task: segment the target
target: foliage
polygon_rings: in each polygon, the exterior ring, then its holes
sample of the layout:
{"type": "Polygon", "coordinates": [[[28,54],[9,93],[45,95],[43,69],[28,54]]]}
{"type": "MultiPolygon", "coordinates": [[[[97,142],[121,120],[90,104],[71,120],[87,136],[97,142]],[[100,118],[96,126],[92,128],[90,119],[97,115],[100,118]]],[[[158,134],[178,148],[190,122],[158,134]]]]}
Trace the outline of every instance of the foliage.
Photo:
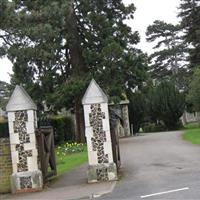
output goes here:
{"type": "Polygon", "coordinates": [[[189,92],[187,98],[188,102],[192,104],[194,108],[195,111],[200,111],[200,68],[197,68],[194,73],[191,80],[189,87],[189,92]]]}
{"type": "Polygon", "coordinates": [[[129,95],[129,102],[130,100],[129,107],[129,113],[130,123],[133,124],[133,133],[135,134],[140,131],[139,130],[141,126],[141,125],[144,121],[144,119],[146,115],[146,96],[141,92],[137,92],[129,95]]]}
{"type": "Polygon", "coordinates": [[[68,143],[65,143],[61,145],[60,144],[57,148],[56,154],[59,155],[66,156],[67,154],[74,153],[82,152],[86,150],[86,145],[82,143],[78,143],[74,142],[70,143],[66,142],[68,143]]]}
{"type": "Polygon", "coordinates": [[[8,91],[10,91],[9,84],[5,82],[1,81],[0,82],[0,109],[1,107],[4,111],[6,106],[6,105],[8,101],[8,97],[10,96],[10,92],[8,91]]]}
{"type": "Polygon", "coordinates": [[[35,99],[37,103],[41,105],[42,100],[46,100],[48,106],[53,105],[51,108],[55,110],[63,106],[67,107],[71,107],[82,94],[91,77],[95,77],[111,97],[120,97],[122,91],[129,87],[133,87],[144,79],[144,75],[146,64],[146,58],[141,51],[135,49],[133,45],[139,43],[139,37],[137,32],[132,32],[130,28],[124,22],[128,17],[132,19],[135,9],[134,5],[125,6],[121,0],[114,1],[90,0],[79,0],[75,1],[71,0],[35,1],[30,1],[6,0],[1,3],[0,27],[2,43],[1,48],[2,56],[7,55],[14,65],[13,69],[14,73],[12,80],[12,84],[23,83],[27,90],[35,99]],[[64,88],[68,93],[63,93],[64,88]],[[59,99],[62,103],[58,103],[57,98],[59,99]],[[114,78],[110,79],[111,75],[114,78]]]}
{"type": "Polygon", "coordinates": [[[144,132],[157,132],[166,131],[167,130],[166,126],[161,123],[157,124],[155,123],[151,123],[150,122],[142,124],[143,133],[144,132]]]}
{"type": "Polygon", "coordinates": [[[165,125],[168,129],[169,130],[176,129],[179,124],[179,120],[182,115],[184,111],[185,105],[184,94],[180,93],[176,88],[174,84],[169,82],[161,82],[160,84],[152,88],[149,93],[147,105],[148,109],[148,112],[151,117],[152,121],[156,122],[159,120],[163,121],[165,125]]]}
{"type": "Polygon", "coordinates": [[[76,144],[74,143],[70,145],[69,143],[66,143],[56,148],[56,154],[57,172],[58,176],[70,171],[79,166],[87,161],[87,154],[86,145],[84,144],[76,144]]]}
{"type": "Polygon", "coordinates": [[[6,121],[0,121],[0,138],[5,138],[9,137],[8,122],[6,121]]]}
{"type": "Polygon", "coordinates": [[[200,10],[200,4],[199,0],[181,0],[181,3],[179,9],[179,15],[178,15],[181,19],[181,26],[184,32],[184,40],[187,45],[187,47],[189,50],[189,55],[190,53],[189,59],[190,63],[190,67],[194,67],[200,64],[200,14],[199,16],[200,10]]]}
{"type": "Polygon", "coordinates": [[[76,122],[76,132],[78,136],[83,135],[82,124],[80,117],[81,103],[82,96],[88,84],[92,77],[102,86],[112,100],[119,100],[123,98],[121,94],[126,90],[134,87],[145,79],[145,75],[147,58],[140,50],[135,49],[134,45],[139,42],[139,37],[138,32],[132,32],[131,28],[125,23],[125,19],[133,19],[135,8],[133,4],[127,6],[120,0],[114,1],[92,0],[62,0],[30,1],[7,0],[0,2],[0,48],[1,56],[7,55],[13,64],[13,69],[14,73],[11,80],[12,85],[22,83],[28,92],[34,99],[40,109],[44,108],[42,103],[44,100],[53,113],[64,107],[69,108],[75,108],[76,122]]]}
{"type": "Polygon", "coordinates": [[[182,74],[186,73],[185,62],[185,53],[186,49],[181,37],[180,32],[180,25],[175,25],[162,21],[156,20],[153,24],[148,26],[146,33],[147,37],[147,41],[152,42],[156,42],[156,45],[154,46],[155,52],[150,55],[150,59],[152,63],[151,69],[152,67],[152,69],[151,73],[153,78],[156,78],[161,80],[166,79],[172,79],[178,83],[175,84],[182,86],[181,82],[182,74]]]}
{"type": "Polygon", "coordinates": [[[52,117],[51,118],[51,123],[54,128],[55,138],[55,142],[56,144],[60,144],[66,141],[73,141],[75,139],[74,132],[74,123],[72,117],[68,116],[54,116],[52,117]]]}

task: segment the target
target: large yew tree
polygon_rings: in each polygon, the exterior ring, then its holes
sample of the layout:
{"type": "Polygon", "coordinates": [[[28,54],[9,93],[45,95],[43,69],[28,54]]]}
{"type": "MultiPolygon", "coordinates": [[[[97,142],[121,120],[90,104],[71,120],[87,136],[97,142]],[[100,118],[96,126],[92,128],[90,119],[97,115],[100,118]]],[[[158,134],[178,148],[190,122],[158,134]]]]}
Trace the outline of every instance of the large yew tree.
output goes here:
{"type": "Polygon", "coordinates": [[[121,94],[128,89],[134,88],[136,84],[140,84],[145,79],[146,61],[146,56],[139,50],[135,49],[134,45],[139,42],[139,36],[137,32],[132,32],[131,28],[124,23],[125,19],[132,19],[135,9],[134,5],[125,6],[121,0],[113,0],[109,1],[99,0],[37,0],[33,1],[29,0],[6,0],[0,2],[0,56],[6,56],[12,61],[14,74],[12,78],[12,84],[17,84],[22,83],[40,106],[44,99],[53,112],[63,108],[75,108],[76,118],[78,126],[77,131],[77,140],[80,141],[83,130],[82,125],[82,120],[80,119],[81,99],[89,80],[94,77],[112,99],[116,100],[121,98],[121,94]]]}

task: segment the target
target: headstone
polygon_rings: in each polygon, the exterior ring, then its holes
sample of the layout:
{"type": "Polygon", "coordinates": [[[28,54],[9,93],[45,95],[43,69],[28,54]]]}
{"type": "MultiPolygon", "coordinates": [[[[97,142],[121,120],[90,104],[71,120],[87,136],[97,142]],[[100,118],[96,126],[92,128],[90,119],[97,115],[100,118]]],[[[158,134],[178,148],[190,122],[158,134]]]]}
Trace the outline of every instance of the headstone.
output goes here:
{"type": "Polygon", "coordinates": [[[88,182],[106,181],[117,180],[117,170],[116,165],[113,160],[112,144],[110,132],[109,116],[108,107],[108,98],[96,82],[92,80],[82,100],[82,102],[84,109],[85,129],[85,133],[87,142],[88,154],[89,163],[88,172],[88,182]]]}
{"type": "Polygon", "coordinates": [[[10,136],[10,142],[12,162],[12,166],[13,172],[11,177],[12,191],[14,193],[25,192],[29,192],[41,190],[43,186],[42,179],[42,174],[38,167],[38,153],[36,145],[36,137],[35,133],[37,126],[37,119],[36,112],[37,108],[31,98],[27,93],[22,87],[17,85],[7,105],[6,109],[8,113],[9,132],[10,136]]]}

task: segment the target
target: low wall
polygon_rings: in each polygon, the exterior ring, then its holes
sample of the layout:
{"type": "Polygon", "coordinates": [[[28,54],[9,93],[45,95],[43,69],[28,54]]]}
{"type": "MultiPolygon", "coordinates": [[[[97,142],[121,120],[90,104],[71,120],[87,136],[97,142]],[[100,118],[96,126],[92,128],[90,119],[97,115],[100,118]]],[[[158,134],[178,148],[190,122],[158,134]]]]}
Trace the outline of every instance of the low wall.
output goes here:
{"type": "Polygon", "coordinates": [[[9,139],[7,138],[0,138],[0,193],[6,193],[11,192],[10,179],[10,177],[12,173],[12,164],[11,157],[10,146],[9,139]]]}

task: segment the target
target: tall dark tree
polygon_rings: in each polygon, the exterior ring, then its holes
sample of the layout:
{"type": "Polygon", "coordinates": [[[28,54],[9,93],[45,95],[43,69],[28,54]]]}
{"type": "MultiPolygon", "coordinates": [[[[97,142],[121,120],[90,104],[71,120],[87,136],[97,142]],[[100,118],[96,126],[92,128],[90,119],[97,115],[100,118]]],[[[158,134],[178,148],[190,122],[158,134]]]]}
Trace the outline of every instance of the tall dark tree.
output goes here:
{"type": "Polygon", "coordinates": [[[147,99],[148,99],[147,104],[149,115],[154,122],[158,120],[162,120],[167,128],[171,130],[178,128],[179,124],[180,117],[181,117],[184,111],[185,107],[185,99],[184,94],[179,92],[175,86],[173,82],[168,82],[164,81],[154,87],[153,86],[149,92],[147,99]]]}
{"type": "Polygon", "coordinates": [[[185,41],[188,45],[189,51],[190,57],[189,55],[190,67],[192,67],[196,66],[200,64],[200,0],[181,0],[181,3],[179,9],[179,15],[178,15],[181,19],[181,26],[184,32],[184,37],[185,41]]]}
{"type": "Polygon", "coordinates": [[[153,77],[157,78],[162,80],[163,78],[176,80],[177,84],[181,84],[182,81],[180,80],[183,74],[186,70],[185,55],[186,51],[180,32],[180,27],[179,25],[175,25],[162,21],[156,20],[152,25],[148,26],[146,33],[148,42],[154,42],[157,44],[154,46],[155,52],[149,56],[152,63],[152,68],[151,70],[153,77]]]}
{"type": "MultiPolygon", "coordinates": [[[[132,18],[135,10],[134,5],[125,6],[121,0],[114,1],[92,0],[64,0],[30,1],[7,0],[0,3],[0,30],[1,45],[0,52],[2,56],[7,55],[14,65],[14,75],[12,79],[12,83],[23,83],[39,103],[46,99],[47,104],[55,111],[63,107],[75,107],[78,125],[82,123],[79,117],[81,97],[91,77],[94,77],[113,99],[120,99],[123,91],[130,88],[143,81],[145,76],[146,58],[141,51],[135,49],[134,46],[139,40],[138,32],[132,32],[130,28],[124,22],[125,19],[132,18]]],[[[80,136],[81,126],[77,128],[78,140],[81,140],[80,136]]]]}
{"type": "Polygon", "coordinates": [[[4,110],[5,110],[6,104],[7,104],[9,95],[10,95],[9,84],[5,82],[1,81],[0,82],[0,108],[4,110]]]}

